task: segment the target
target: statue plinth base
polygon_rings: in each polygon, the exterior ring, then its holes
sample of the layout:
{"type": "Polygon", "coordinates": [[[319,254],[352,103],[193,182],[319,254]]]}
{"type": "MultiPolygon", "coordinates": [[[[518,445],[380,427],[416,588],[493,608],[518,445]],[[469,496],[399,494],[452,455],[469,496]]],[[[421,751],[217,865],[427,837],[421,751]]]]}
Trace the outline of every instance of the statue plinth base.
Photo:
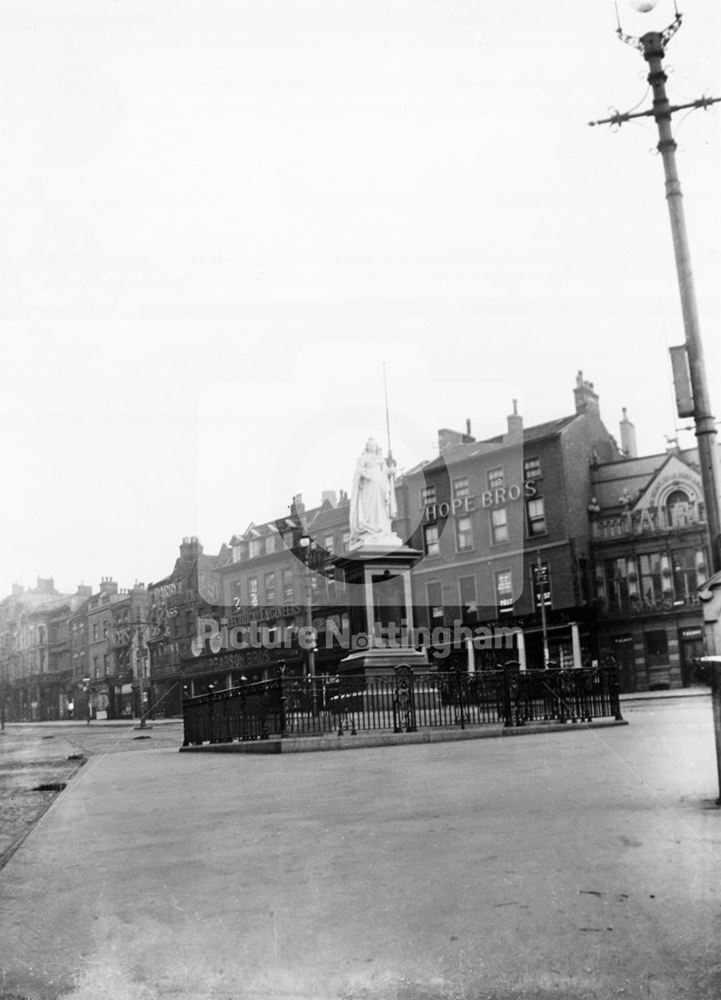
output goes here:
{"type": "Polygon", "coordinates": [[[358,539],[352,539],[348,549],[349,553],[364,553],[364,552],[377,554],[391,552],[397,549],[405,549],[406,547],[400,537],[392,532],[365,535],[358,539]]]}
{"type": "Polygon", "coordinates": [[[333,560],[334,564],[342,572],[346,585],[353,651],[339,663],[340,673],[359,673],[368,677],[392,674],[398,666],[406,665],[413,670],[429,670],[427,654],[411,645],[414,626],[410,568],[421,558],[422,553],[403,544],[393,547],[366,543],[333,560]]]}
{"type": "Polygon", "coordinates": [[[403,666],[409,667],[413,672],[428,672],[431,668],[426,653],[411,647],[373,647],[366,650],[353,652],[339,662],[338,671],[339,675],[362,675],[366,678],[385,677],[393,675],[398,667],[403,666]]]}

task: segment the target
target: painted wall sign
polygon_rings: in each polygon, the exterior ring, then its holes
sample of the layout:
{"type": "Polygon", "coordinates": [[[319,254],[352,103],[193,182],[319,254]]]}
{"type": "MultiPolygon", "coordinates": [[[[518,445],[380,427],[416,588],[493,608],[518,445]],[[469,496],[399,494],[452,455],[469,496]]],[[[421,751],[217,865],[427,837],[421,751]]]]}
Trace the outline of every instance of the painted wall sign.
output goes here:
{"type": "Polygon", "coordinates": [[[517,502],[521,499],[531,499],[537,496],[538,491],[536,480],[529,480],[521,484],[513,484],[509,486],[500,486],[484,491],[477,495],[472,495],[447,501],[426,504],[424,512],[424,520],[433,522],[439,519],[444,519],[451,515],[460,515],[473,512],[478,509],[491,509],[504,506],[509,503],[517,502]]]}

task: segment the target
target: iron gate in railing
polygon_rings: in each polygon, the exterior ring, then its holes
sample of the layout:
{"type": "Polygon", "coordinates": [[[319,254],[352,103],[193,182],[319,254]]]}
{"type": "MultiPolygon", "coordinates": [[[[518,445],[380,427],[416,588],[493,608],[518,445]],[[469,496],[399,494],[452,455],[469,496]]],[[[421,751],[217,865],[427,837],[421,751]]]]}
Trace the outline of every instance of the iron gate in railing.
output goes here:
{"type": "Polygon", "coordinates": [[[281,670],[273,679],[185,699],[183,705],[185,746],[292,736],[332,734],[341,735],[372,731],[410,732],[431,727],[474,727],[494,724],[512,727],[538,722],[589,722],[595,718],[621,718],[615,665],[584,669],[523,671],[509,665],[505,669],[474,672],[418,672],[404,666],[384,676],[344,675],[302,679],[287,679],[281,670]]]}

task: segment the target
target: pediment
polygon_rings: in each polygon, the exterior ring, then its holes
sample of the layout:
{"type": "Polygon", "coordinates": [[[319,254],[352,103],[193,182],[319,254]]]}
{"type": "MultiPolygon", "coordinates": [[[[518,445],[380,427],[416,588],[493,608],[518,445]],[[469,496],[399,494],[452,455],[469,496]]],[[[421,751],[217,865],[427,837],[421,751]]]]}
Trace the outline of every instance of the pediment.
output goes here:
{"type": "Polygon", "coordinates": [[[671,494],[677,490],[684,490],[692,503],[703,496],[701,478],[699,473],[684,462],[676,454],[671,454],[663,465],[647,485],[631,509],[636,512],[663,507],[671,494]]]}

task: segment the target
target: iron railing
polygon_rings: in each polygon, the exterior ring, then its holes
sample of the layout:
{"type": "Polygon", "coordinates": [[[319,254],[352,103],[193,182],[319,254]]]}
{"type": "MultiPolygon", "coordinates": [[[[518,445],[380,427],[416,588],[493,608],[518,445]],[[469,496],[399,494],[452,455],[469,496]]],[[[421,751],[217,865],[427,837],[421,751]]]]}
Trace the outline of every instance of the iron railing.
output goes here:
{"type": "Polygon", "coordinates": [[[621,718],[616,667],[607,666],[585,669],[553,669],[522,672],[516,667],[473,673],[412,672],[409,667],[400,667],[389,675],[370,677],[355,675],[310,678],[303,680],[285,678],[281,670],[274,679],[184,699],[184,746],[306,735],[345,734],[373,731],[411,732],[432,727],[473,727],[496,724],[512,727],[543,721],[588,722],[596,718],[621,718]]]}

